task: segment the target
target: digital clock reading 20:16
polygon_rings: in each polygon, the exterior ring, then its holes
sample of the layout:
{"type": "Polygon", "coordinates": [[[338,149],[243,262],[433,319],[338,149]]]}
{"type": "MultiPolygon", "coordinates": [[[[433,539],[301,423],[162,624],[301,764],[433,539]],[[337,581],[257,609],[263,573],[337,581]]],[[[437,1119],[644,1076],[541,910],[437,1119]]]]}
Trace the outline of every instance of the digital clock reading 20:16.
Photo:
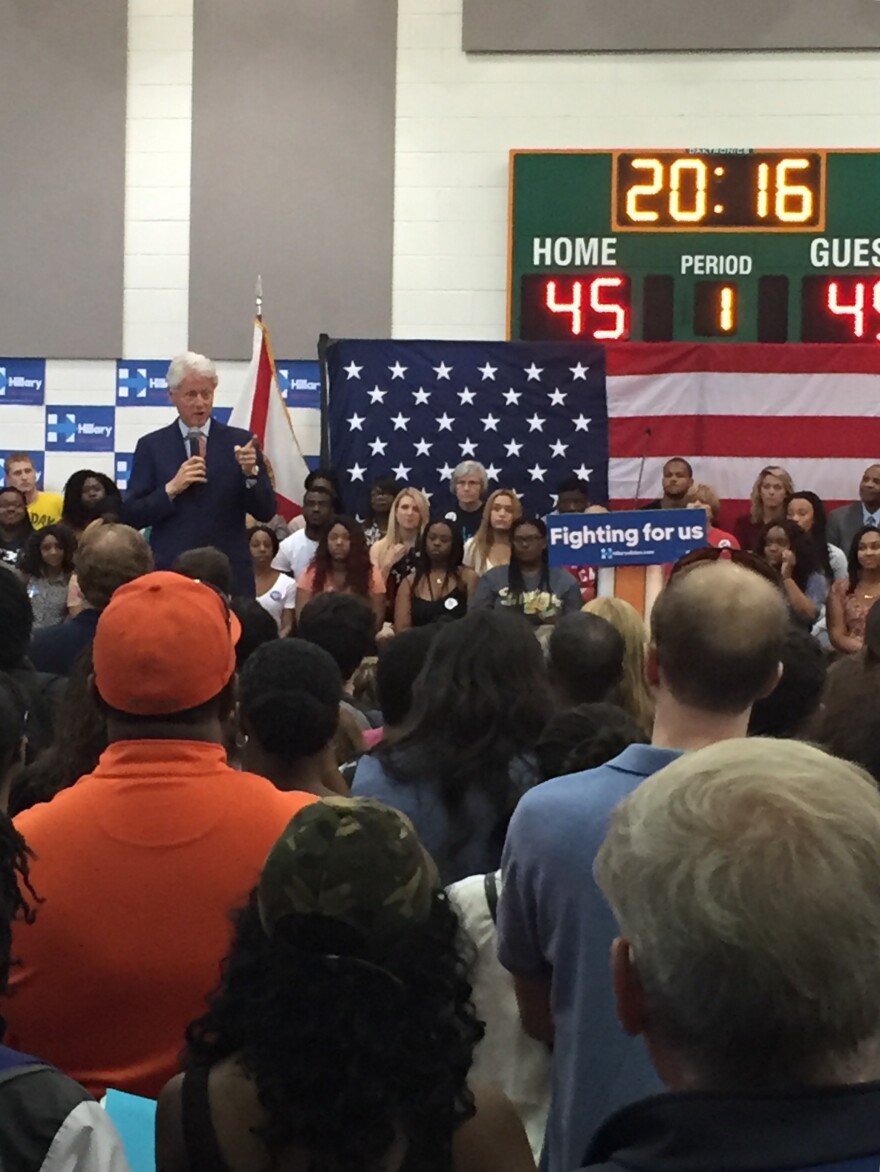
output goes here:
{"type": "Polygon", "coordinates": [[[736,231],[825,230],[825,181],[823,152],[756,152],[718,156],[709,153],[655,152],[617,152],[613,174],[612,210],[614,230],[736,231]]]}

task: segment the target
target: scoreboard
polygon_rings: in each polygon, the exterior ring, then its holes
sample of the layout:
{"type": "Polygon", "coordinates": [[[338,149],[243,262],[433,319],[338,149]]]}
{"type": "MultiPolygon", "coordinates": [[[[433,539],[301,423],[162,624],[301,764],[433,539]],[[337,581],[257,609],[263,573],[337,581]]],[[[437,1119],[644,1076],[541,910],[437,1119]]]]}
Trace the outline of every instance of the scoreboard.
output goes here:
{"type": "Polygon", "coordinates": [[[880,343],[880,152],[812,149],[664,150],[510,152],[508,336],[524,340],[809,342],[820,343],[880,343]]]}

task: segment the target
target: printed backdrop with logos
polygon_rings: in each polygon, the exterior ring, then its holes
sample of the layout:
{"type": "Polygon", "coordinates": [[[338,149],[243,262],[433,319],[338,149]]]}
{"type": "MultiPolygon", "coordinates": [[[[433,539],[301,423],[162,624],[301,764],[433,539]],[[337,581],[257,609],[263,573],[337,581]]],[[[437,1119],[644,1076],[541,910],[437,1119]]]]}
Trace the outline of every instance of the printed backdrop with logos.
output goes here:
{"type": "MultiPolygon", "coordinates": [[[[41,487],[61,492],[68,477],[78,469],[91,468],[113,477],[122,489],[126,489],[135,445],[141,436],[172,421],[175,413],[169,402],[166,376],[170,360],[119,359],[115,365],[115,380],[102,376],[105,363],[96,364],[93,385],[83,375],[72,381],[61,371],[52,379],[58,364],[41,359],[0,358],[0,486],[5,482],[4,461],[14,451],[26,451],[33,459],[41,487]]],[[[289,408],[295,431],[310,467],[317,465],[320,439],[320,378],[318,361],[276,360],[279,388],[289,408]]],[[[213,416],[227,423],[244,381],[246,364],[241,363],[234,373],[219,368],[220,375],[213,416]]]]}

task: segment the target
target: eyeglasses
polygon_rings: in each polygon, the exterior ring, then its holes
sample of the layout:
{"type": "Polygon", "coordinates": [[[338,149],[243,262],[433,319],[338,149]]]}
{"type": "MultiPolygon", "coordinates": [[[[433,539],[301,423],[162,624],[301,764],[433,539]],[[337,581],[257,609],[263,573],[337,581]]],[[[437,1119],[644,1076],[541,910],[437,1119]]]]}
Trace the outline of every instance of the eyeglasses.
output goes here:
{"type": "Polygon", "coordinates": [[[685,570],[702,563],[711,563],[724,560],[740,565],[758,574],[778,588],[782,589],[782,579],[780,573],[761,556],[752,552],[724,547],[709,546],[692,551],[678,559],[671,568],[670,579],[685,570]]]}

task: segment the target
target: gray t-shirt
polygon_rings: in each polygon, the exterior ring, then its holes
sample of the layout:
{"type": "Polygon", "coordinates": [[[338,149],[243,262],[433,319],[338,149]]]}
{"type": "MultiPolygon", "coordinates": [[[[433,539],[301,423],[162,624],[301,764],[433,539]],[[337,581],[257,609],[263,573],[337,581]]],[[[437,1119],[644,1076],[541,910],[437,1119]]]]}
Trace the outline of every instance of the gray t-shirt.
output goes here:
{"type": "Polygon", "coordinates": [[[521,598],[511,596],[509,584],[509,566],[503,565],[486,571],[479,580],[471,605],[472,609],[492,609],[500,607],[520,610],[528,620],[536,625],[551,622],[563,614],[580,610],[583,604],[578,582],[568,571],[560,567],[549,567],[549,590],[541,587],[541,572],[523,575],[525,591],[521,598]]]}

